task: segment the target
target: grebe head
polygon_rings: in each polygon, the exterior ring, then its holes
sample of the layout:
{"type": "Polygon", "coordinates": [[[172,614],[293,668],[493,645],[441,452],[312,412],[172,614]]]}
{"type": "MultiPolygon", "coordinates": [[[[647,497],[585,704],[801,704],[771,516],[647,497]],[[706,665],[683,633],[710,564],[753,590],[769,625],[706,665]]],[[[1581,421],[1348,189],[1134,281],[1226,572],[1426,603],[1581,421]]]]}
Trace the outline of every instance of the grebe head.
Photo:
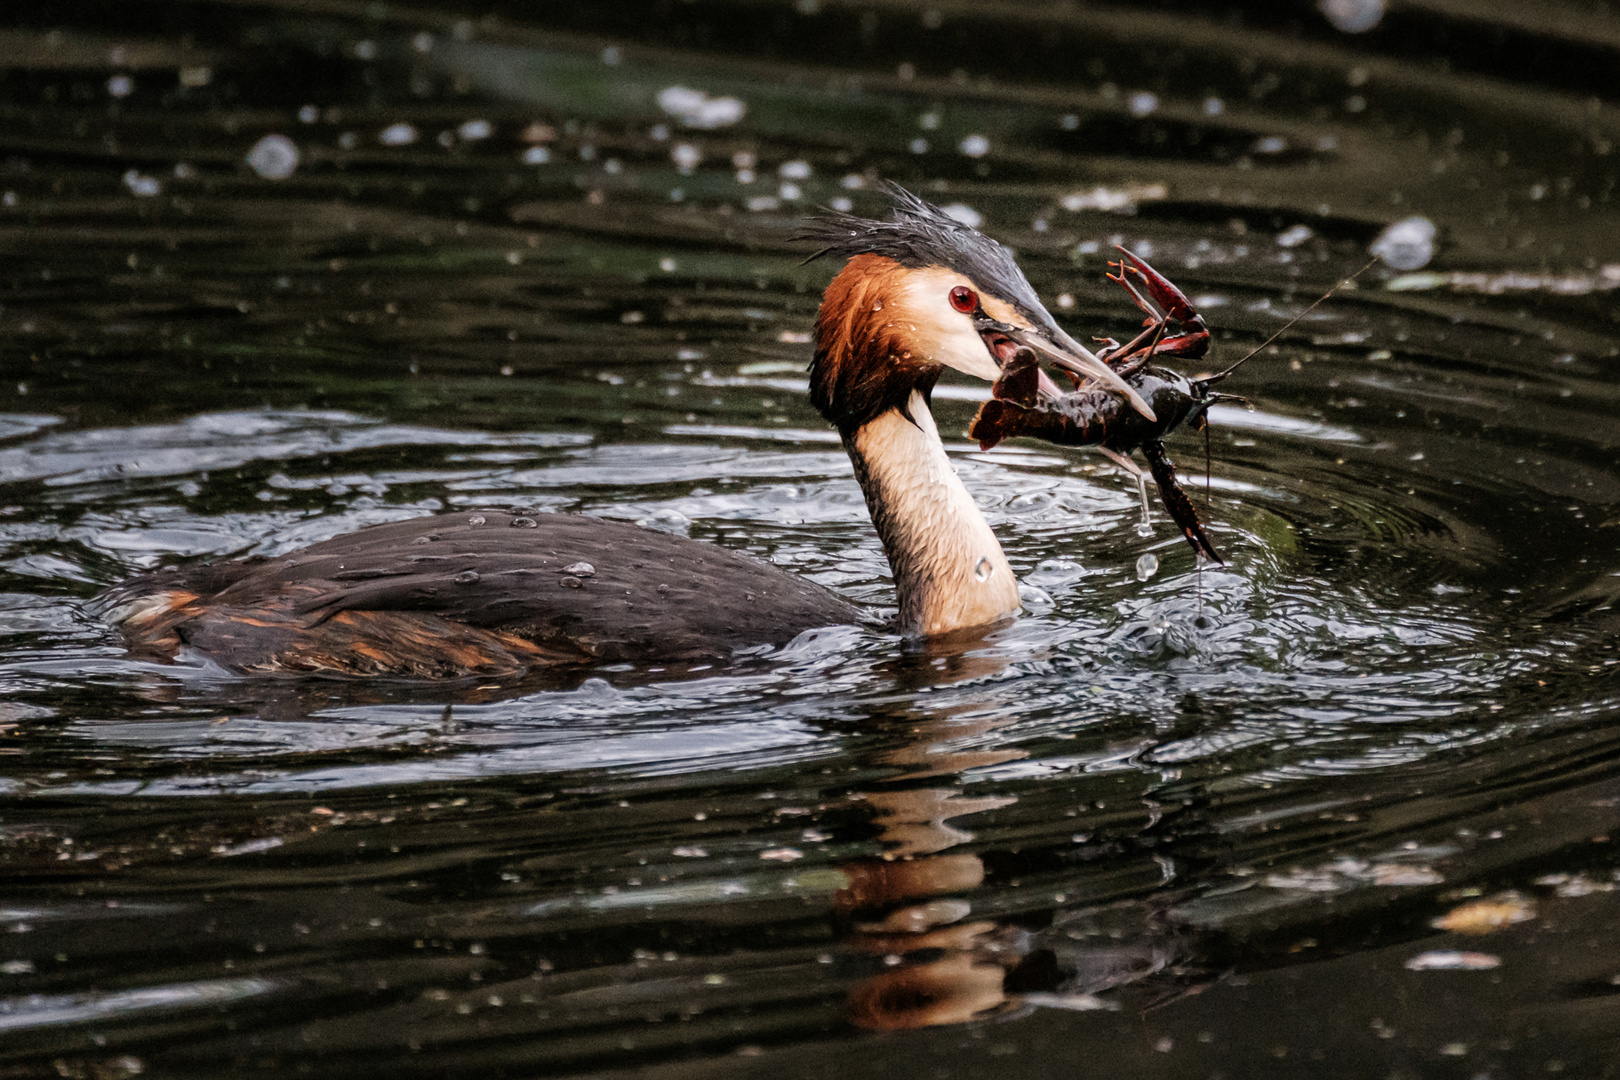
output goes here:
{"type": "MultiPolygon", "coordinates": [[[[816,350],[809,381],[812,401],[829,421],[846,434],[893,408],[905,413],[914,390],[927,397],[945,366],[991,382],[1019,346],[1028,346],[1061,368],[1088,377],[1125,396],[1150,420],[1154,414],[1136,392],[1055,323],[1006,248],[899,186],[889,186],[896,203],[888,222],[832,213],[809,224],[799,236],[824,245],[811,259],[833,254],[850,260],[825,291],[816,326],[816,350]]],[[[1055,394],[1057,388],[1042,376],[1044,387],[1055,394]]]]}

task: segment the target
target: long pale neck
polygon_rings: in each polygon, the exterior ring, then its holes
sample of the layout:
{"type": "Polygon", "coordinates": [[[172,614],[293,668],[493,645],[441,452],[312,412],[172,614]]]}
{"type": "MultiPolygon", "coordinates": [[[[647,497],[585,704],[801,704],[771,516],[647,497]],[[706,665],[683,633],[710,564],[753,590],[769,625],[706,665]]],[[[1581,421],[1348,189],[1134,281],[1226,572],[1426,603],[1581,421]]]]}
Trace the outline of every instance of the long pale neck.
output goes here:
{"type": "Polygon", "coordinates": [[[929,636],[991,624],[1014,615],[1020,607],[1017,583],[1000,545],[949,461],[924,397],[913,392],[908,410],[915,423],[897,410],[888,410],[843,438],[892,569],[899,597],[901,630],[906,636],[929,636]]]}

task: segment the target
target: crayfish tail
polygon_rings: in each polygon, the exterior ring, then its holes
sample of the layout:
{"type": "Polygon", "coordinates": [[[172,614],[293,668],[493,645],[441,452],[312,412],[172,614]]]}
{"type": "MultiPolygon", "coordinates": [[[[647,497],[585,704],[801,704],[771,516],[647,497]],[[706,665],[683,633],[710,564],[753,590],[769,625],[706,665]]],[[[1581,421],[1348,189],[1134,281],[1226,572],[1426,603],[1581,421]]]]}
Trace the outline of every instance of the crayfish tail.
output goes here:
{"type": "Polygon", "coordinates": [[[1141,449],[1159,489],[1168,513],[1180,528],[1186,540],[1196,553],[1222,566],[1227,565],[1218,553],[1202,527],[1193,504],[1177,480],[1173,464],[1165,453],[1162,442],[1145,442],[1141,449]]]}

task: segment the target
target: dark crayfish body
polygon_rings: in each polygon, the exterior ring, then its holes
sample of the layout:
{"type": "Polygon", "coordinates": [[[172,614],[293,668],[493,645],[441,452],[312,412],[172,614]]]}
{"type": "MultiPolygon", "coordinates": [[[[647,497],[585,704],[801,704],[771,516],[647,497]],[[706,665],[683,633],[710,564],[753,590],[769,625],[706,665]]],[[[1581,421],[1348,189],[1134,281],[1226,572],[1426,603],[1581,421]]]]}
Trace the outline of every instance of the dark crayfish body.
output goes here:
{"type": "MultiPolygon", "coordinates": [[[[1213,399],[1205,387],[1173,371],[1148,364],[1126,379],[1150,405],[1157,417],[1150,421],[1113,392],[1097,389],[1076,391],[1051,401],[1039,402],[1034,396],[996,397],[983,405],[969,432],[986,450],[1007,437],[1028,436],[1063,445],[1077,446],[1096,445],[1124,455],[1151,441],[1158,441],[1189,420],[1196,431],[1213,399]]],[[[1037,363],[1034,356],[1026,351],[1015,356],[1004,370],[1004,379],[1019,379],[1022,373],[1014,369],[1037,363]]]]}

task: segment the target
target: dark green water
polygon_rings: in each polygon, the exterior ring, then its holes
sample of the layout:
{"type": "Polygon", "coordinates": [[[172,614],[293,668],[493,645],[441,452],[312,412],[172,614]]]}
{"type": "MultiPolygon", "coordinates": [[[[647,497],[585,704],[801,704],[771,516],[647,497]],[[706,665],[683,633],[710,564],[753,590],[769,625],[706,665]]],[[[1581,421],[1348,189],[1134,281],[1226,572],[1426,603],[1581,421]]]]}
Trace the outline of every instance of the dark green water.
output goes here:
{"type": "MultiPolygon", "coordinates": [[[[319,1076],[1486,1077],[1615,1075],[1620,1054],[1620,82],[1620,13],[1604,3],[1414,0],[1358,35],[1299,5],[687,1],[420,7],[326,1],[33,5],[0,16],[0,1076],[234,1076],[270,1070],[319,1076]],[[639,521],[770,558],[882,612],[893,590],[846,457],[803,395],[808,330],[829,268],[788,238],[816,204],[880,214],[887,179],[983,220],[1076,337],[1131,332],[1138,316],[1103,273],[1110,243],[1130,244],[1193,295],[1215,332],[1214,364],[1242,356],[1354,269],[1386,225],[1419,216],[1438,228],[1432,260],[1406,272],[1379,264],[1302,319],[1230,381],[1256,407],[1215,412],[1211,530],[1231,566],[1201,573],[1162,514],[1139,536],[1134,489],[1100,456],[1024,443],[983,454],[961,436],[983,387],[942,385],[934,407],[955,459],[1028,587],[1024,619],[976,646],[912,656],[879,630],[832,630],[709,672],[609,669],[510,691],[251,681],[133,661],[81,605],[110,583],[165,562],[283,551],[366,524],[450,508],[523,505],[639,521]],[[271,134],[298,148],[291,176],[270,180],[246,159],[271,134]]],[[[1179,435],[1170,448],[1188,476],[1202,472],[1202,442],[1179,435]]]]}

